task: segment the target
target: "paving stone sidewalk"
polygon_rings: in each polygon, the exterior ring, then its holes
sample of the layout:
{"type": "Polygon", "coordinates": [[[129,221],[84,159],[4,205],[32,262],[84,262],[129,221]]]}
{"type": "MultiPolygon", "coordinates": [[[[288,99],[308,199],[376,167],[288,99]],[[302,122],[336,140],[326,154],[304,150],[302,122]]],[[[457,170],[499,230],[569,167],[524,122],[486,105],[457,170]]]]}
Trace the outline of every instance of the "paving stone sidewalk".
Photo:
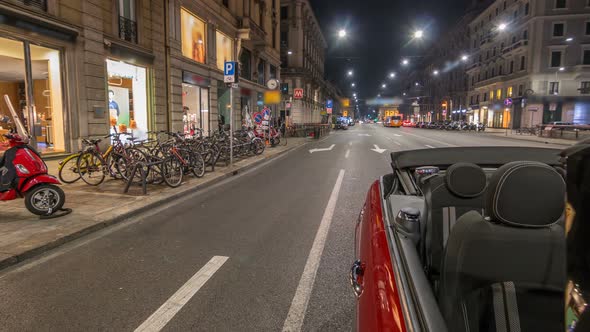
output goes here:
{"type": "MultiPolygon", "coordinates": [[[[66,194],[66,207],[74,210],[71,214],[59,218],[42,220],[27,211],[22,199],[0,203],[0,269],[12,265],[87,234],[106,227],[149,209],[159,206],[174,199],[211,185],[299,147],[313,140],[305,138],[288,138],[288,146],[279,146],[266,149],[262,155],[237,160],[232,167],[216,167],[214,172],[208,172],[200,179],[186,175],[183,184],[177,188],[170,188],[164,185],[148,185],[147,195],[144,196],[140,186],[132,186],[127,194],[123,194],[125,183],[121,181],[107,178],[104,183],[96,187],[87,185],[81,181],[62,186],[66,194]]],[[[58,160],[47,161],[50,174],[57,175],[58,160]]]]}

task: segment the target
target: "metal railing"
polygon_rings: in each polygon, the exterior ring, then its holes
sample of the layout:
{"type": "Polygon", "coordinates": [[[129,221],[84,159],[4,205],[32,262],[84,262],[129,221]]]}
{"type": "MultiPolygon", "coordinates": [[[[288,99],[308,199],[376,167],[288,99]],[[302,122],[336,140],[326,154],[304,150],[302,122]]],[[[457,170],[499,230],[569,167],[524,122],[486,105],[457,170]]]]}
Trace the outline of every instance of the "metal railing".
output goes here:
{"type": "Polygon", "coordinates": [[[132,20],[125,17],[119,16],[119,37],[124,40],[134,43],[137,43],[138,40],[137,35],[137,22],[132,20]]]}

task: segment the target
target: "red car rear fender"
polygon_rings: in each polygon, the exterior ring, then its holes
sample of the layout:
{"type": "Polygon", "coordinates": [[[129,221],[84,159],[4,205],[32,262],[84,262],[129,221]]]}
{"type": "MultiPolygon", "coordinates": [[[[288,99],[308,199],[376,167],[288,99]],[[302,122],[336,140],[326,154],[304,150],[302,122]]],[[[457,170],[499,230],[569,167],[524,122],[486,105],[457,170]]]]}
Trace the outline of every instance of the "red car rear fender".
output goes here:
{"type": "Polygon", "coordinates": [[[362,292],[358,298],[357,309],[357,331],[382,331],[405,332],[406,327],[399,294],[399,289],[395,281],[394,270],[391,264],[391,259],[384,221],[379,181],[374,181],[367,195],[366,202],[360,217],[360,221],[356,229],[356,254],[361,264],[363,275],[357,279],[362,287],[362,292]]]}

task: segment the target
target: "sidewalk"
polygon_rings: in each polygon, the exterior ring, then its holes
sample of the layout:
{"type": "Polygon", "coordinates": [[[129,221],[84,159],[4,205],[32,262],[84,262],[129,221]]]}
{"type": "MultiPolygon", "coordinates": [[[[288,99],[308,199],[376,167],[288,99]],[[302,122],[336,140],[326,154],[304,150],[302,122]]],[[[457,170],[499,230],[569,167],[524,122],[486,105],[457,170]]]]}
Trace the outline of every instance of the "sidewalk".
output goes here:
{"type": "Polygon", "coordinates": [[[569,146],[576,144],[578,141],[573,140],[552,138],[535,136],[526,134],[518,134],[514,131],[502,129],[486,128],[486,131],[480,134],[494,135],[495,136],[521,140],[549,144],[569,146]]]}
{"type": "MultiPolygon", "coordinates": [[[[141,187],[131,186],[128,194],[123,193],[125,183],[119,180],[106,179],[104,183],[97,187],[89,186],[80,180],[72,184],[62,186],[66,194],[65,207],[73,209],[71,214],[60,218],[41,220],[27,211],[22,199],[0,203],[0,269],[32,257],[89,233],[93,232],[203,188],[207,187],[285,153],[312,141],[306,138],[289,138],[287,146],[279,146],[272,148],[267,148],[263,154],[236,161],[233,167],[216,167],[214,172],[209,172],[201,179],[186,175],[183,184],[177,188],[170,188],[164,185],[148,185],[148,195],[143,197],[141,187]]],[[[49,173],[57,176],[57,161],[48,161],[49,173]]]]}

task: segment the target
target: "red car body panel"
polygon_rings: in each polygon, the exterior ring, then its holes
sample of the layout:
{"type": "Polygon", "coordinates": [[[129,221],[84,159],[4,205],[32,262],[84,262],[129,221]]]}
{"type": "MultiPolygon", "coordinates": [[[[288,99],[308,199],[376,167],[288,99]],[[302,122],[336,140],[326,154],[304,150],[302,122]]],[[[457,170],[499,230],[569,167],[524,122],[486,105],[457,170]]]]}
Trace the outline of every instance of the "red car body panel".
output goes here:
{"type": "Polygon", "coordinates": [[[363,290],[358,298],[357,309],[357,331],[382,331],[405,332],[406,328],[404,316],[400,301],[399,290],[395,280],[387,237],[382,205],[379,181],[374,181],[367,195],[366,202],[360,217],[360,221],[356,227],[356,254],[361,263],[363,274],[357,280],[362,286],[363,290]]]}

